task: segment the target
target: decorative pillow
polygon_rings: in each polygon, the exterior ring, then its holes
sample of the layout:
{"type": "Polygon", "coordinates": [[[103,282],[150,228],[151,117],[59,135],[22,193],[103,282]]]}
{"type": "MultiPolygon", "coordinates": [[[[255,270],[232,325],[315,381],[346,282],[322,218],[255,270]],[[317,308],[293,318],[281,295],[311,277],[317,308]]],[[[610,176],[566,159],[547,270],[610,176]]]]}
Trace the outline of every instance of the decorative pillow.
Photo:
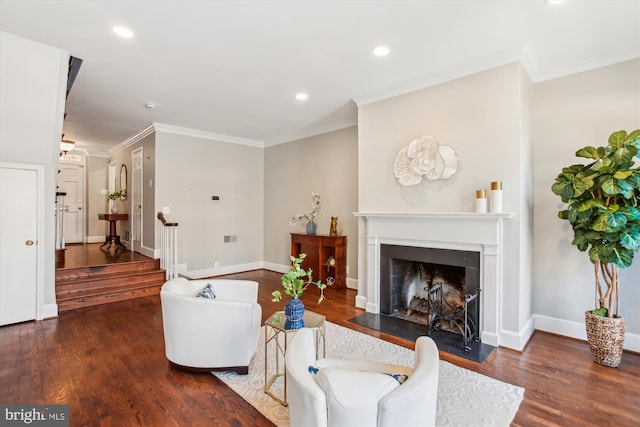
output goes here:
{"type": "MultiPolygon", "coordinates": [[[[382,373],[382,374],[387,375],[391,377],[396,380],[399,384],[403,384],[409,377],[408,375],[404,374],[403,374],[382,373]]],[[[312,366],[308,366],[308,371],[313,374],[315,375],[319,372],[319,368],[312,366]]],[[[362,371],[365,372],[367,371],[362,371]]]]}
{"type": "Polygon", "coordinates": [[[209,283],[195,296],[198,297],[212,299],[216,299],[216,296],[211,284],[209,283]]]}

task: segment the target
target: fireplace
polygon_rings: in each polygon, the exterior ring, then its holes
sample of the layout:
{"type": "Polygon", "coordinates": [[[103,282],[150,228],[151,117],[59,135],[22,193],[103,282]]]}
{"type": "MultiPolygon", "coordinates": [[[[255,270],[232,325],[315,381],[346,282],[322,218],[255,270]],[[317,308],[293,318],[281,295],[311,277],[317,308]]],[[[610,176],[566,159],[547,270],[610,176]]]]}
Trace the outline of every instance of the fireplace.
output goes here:
{"type": "Polygon", "coordinates": [[[423,324],[430,333],[436,330],[442,330],[460,335],[460,342],[465,350],[469,351],[470,340],[479,340],[480,280],[480,252],[382,244],[380,248],[380,313],[423,324]]]}
{"type": "MultiPolygon", "coordinates": [[[[408,260],[414,263],[414,268],[432,268],[436,264],[448,265],[453,270],[444,272],[451,277],[458,275],[455,267],[464,268],[464,287],[476,286],[473,280],[481,290],[476,309],[478,335],[483,343],[493,346],[500,346],[502,339],[501,320],[506,306],[502,304],[503,280],[503,221],[514,216],[508,213],[496,214],[457,213],[388,213],[378,212],[366,213],[358,212],[359,222],[359,252],[358,293],[355,306],[365,308],[368,313],[400,312],[403,308],[394,308],[385,300],[392,300],[392,295],[385,296],[385,280],[390,280],[391,275],[384,274],[382,263],[387,262],[395,269],[401,265],[392,266],[396,261],[384,261],[385,259],[408,260]],[[461,263],[453,263],[446,259],[450,254],[462,252],[467,260],[461,263]],[[381,256],[389,246],[401,251],[401,255],[381,256]],[[420,249],[417,256],[405,255],[403,251],[414,251],[415,247],[420,249]],[[423,254],[434,255],[432,259],[422,258],[423,254]]],[[[474,289],[470,288],[465,293],[473,293],[474,289]]]]}

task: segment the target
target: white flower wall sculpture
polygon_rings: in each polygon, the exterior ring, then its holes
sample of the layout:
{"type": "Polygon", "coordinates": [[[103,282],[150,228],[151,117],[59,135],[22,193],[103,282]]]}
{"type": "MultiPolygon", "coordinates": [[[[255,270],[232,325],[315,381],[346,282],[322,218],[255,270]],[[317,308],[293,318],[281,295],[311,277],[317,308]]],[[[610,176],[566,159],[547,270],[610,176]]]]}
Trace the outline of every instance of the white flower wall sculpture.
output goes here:
{"type": "Polygon", "coordinates": [[[419,184],[425,176],[429,180],[445,179],[449,178],[457,171],[458,163],[457,155],[452,147],[439,145],[434,137],[429,135],[425,135],[420,138],[413,140],[408,147],[403,148],[396,156],[394,164],[394,173],[400,184],[405,186],[419,184]]]}

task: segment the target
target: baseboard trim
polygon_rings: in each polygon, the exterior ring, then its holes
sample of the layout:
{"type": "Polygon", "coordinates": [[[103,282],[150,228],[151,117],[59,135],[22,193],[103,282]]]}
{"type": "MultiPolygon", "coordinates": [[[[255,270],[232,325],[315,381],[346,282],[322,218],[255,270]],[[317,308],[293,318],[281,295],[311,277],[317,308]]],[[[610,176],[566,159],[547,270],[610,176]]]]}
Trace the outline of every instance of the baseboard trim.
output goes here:
{"type": "MultiPolygon", "coordinates": [[[[542,315],[534,315],[534,321],[535,329],[584,341],[587,341],[585,327],[584,323],[555,318],[542,315]]],[[[640,334],[630,333],[625,333],[624,349],[638,353],[640,353],[640,334]]]]}
{"type": "Polygon", "coordinates": [[[531,337],[535,331],[533,315],[520,330],[516,332],[507,330],[500,330],[499,346],[509,348],[521,352],[526,346],[531,337]]]}
{"type": "Polygon", "coordinates": [[[215,268],[210,268],[184,272],[184,277],[191,279],[198,279],[217,276],[236,273],[260,269],[264,268],[264,261],[259,261],[257,262],[226,266],[215,268]]]}
{"type": "Polygon", "coordinates": [[[53,318],[58,317],[58,305],[55,303],[51,304],[44,304],[41,308],[41,310],[38,310],[37,316],[36,320],[41,320],[49,318],[53,318]]]}
{"type": "Polygon", "coordinates": [[[286,265],[268,262],[264,261],[263,264],[263,268],[272,271],[278,272],[283,274],[289,271],[290,267],[290,266],[286,265]]]}

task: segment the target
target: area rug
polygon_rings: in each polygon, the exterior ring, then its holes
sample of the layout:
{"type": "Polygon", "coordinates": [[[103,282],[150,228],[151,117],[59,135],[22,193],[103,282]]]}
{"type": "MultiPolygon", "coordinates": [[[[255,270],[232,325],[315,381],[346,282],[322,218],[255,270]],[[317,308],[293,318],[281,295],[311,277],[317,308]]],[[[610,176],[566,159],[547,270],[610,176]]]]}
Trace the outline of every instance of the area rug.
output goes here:
{"type": "MultiPolygon", "coordinates": [[[[511,385],[454,365],[445,361],[440,361],[440,369],[436,424],[440,426],[509,426],[515,415],[524,395],[524,388],[511,385]]],[[[363,359],[409,366],[413,365],[414,351],[332,323],[326,322],[326,345],[327,357],[350,359],[363,359]]],[[[250,365],[248,375],[238,375],[233,372],[215,372],[214,374],[277,426],[286,427],[290,425],[289,420],[288,409],[264,393],[264,326],[257,351],[250,365]]],[[[281,397],[283,389],[281,377],[274,384],[271,390],[281,397]]]]}

